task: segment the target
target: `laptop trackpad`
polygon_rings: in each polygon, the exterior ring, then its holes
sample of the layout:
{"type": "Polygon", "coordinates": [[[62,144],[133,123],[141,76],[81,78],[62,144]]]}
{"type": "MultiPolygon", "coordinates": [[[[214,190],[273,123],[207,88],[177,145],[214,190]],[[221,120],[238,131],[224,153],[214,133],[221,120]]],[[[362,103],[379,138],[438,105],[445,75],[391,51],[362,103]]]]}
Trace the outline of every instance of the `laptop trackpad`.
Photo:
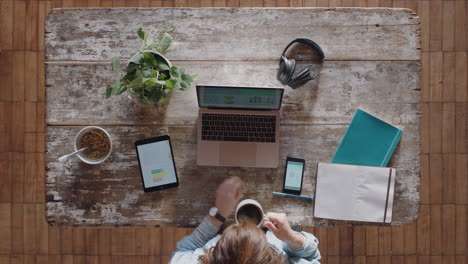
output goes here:
{"type": "Polygon", "coordinates": [[[225,166],[256,166],[256,146],[255,144],[240,142],[224,142],[220,144],[220,165],[225,166]]]}

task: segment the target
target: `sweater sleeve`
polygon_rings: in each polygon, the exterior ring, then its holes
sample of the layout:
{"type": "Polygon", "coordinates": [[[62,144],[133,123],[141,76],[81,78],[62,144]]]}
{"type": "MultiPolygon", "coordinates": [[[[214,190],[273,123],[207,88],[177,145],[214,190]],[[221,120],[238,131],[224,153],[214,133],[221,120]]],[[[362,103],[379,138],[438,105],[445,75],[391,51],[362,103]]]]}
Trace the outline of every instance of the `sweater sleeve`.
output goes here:
{"type": "Polygon", "coordinates": [[[205,217],[200,225],[189,235],[185,237],[177,243],[176,249],[174,254],[179,251],[193,251],[198,248],[202,248],[209,240],[216,236],[216,235],[219,230],[219,228],[213,225],[209,219],[205,217]]]}
{"type": "Polygon", "coordinates": [[[320,253],[318,249],[318,239],[313,235],[309,233],[305,232],[300,232],[299,234],[303,235],[306,239],[304,244],[302,248],[298,249],[294,249],[290,247],[284,242],[283,243],[283,249],[288,255],[288,256],[293,258],[295,257],[302,258],[309,261],[319,260],[320,258],[320,253]]]}

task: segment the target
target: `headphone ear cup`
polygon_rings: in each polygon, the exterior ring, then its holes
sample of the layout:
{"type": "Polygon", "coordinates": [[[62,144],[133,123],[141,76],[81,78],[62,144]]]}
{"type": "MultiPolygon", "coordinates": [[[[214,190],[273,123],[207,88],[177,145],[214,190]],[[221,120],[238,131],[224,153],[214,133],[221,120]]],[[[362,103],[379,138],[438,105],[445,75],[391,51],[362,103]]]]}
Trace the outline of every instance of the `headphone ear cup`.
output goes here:
{"type": "Polygon", "coordinates": [[[292,81],[287,85],[289,86],[293,89],[296,89],[300,87],[304,84],[310,80],[311,79],[296,79],[292,81]]]}
{"type": "Polygon", "coordinates": [[[297,80],[301,80],[309,77],[310,76],[310,72],[309,68],[305,68],[302,70],[296,75],[292,78],[294,81],[297,80]]]}
{"type": "Polygon", "coordinates": [[[286,85],[289,83],[295,70],[296,64],[294,59],[288,59],[283,56],[280,59],[280,64],[279,69],[277,74],[277,78],[280,82],[281,84],[286,85]]]}
{"type": "Polygon", "coordinates": [[[291,80],[288,84],[291,88],[295,89],[301,86],[308,81],[311,80],[310,72],[309,68],[306,68],[301,71],[294,77],[291,80]]]}

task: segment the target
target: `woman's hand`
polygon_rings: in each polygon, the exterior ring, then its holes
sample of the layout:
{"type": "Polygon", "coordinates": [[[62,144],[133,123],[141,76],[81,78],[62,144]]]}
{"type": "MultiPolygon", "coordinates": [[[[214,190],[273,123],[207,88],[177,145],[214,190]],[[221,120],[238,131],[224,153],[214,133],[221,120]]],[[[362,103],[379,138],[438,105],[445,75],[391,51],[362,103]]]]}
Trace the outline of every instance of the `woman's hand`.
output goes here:
{"type": "Polygon", "coordinates": [[[219,209],[218,213],[223,217],[228,218],[232,213],[239,202],[242,196],[241,191],[243,183],[241,179],[237,177],[232,177],[227,179],[221,184],[219,186],[216,192],[216,201],[215,206],[219,209]]]}
{"type": "Polygon", "coordinates": [[[265,215],[269,218],[265,221],[264,225],[279,239],[286,242],[290,248],[294,249],[298,249],[302,248],[305,242],[305,237],[302,235],[292,230],[289,224],[286,214],[282,213],[277,213],[269,212],[265,215]]]}

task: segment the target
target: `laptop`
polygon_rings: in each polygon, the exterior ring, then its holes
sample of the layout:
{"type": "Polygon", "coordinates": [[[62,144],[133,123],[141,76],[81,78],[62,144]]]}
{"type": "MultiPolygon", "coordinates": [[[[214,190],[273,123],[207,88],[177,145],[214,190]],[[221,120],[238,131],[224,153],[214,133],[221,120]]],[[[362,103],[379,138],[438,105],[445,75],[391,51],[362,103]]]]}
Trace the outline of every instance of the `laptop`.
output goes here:
{"type": "Polygon", "coordinates": [[[199,107],[197,129],[197,164],[201,166],[228,166],[274,168],[278,168],[279,156],[279,139],[280,110],[284,89],[278,88],[241,87],[223,86],[212,86],[196,85],[197,97],[199,107]]]}

